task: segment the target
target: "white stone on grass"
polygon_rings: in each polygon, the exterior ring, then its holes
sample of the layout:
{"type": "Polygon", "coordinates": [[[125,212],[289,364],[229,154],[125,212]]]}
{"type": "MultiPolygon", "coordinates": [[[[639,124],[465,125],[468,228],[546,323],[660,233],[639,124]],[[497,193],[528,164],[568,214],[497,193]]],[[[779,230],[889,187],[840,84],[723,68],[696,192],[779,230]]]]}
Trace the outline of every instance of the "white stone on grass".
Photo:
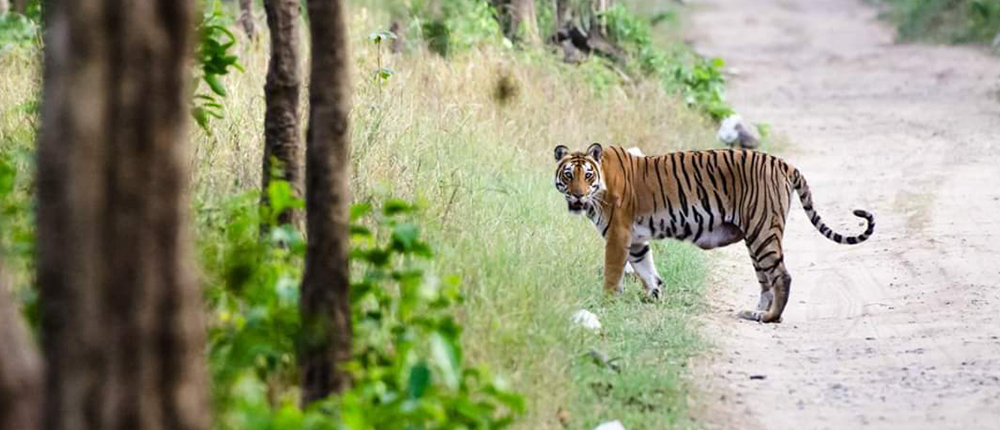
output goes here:
{"type": "Polygon", "coordinates": [[[573,323],[584,328],[595,331],[599,331],[602,327],[596,315],[591,312],[584,309],[580,309],[572,314],[571,319],[573,323]]]}
{"type": "Polygon", "coordinates": [[[614,420],[616,421],[606,422],[601,424],[593,430],[626,430],[625,426],[618,420],[614,420]]]}

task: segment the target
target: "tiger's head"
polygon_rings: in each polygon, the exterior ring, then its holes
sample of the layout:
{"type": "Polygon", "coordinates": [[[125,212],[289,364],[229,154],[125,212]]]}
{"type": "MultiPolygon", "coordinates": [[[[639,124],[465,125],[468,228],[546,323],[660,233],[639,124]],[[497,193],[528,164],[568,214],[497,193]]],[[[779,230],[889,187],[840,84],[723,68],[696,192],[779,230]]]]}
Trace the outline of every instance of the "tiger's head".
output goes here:
{"type": "Polygon", "coordinates": [[[581,214],[589,208],[595,201],[595,195],[605,189],[604,175],[601,169],[601,159],[603,148],[599,143],[594,143],[585,152],[571,152],[565,145],[558,145],[554,151],[557,167],[555,174],[555,188],[565,196],[570,213],[581,214]]]}

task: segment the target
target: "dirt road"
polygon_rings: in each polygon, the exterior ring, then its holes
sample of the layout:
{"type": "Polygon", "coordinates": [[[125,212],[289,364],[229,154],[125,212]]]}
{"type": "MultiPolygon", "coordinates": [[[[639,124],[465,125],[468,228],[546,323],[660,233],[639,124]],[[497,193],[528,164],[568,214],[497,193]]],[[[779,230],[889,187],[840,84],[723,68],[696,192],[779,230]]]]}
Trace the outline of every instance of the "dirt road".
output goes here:
{"type": "Polygon", "coordinates": [[[865,208],[876,214],[874,238],[858,246],[836,245],[814,231],[798,204],[793,205],[785,240],[786,263],[793,279],[791,298],[782,324],[764,325],[733,319],[732,312],[755,306],[759,289],[745,250],[735,246],[722,250],[723,267],[714,277],[712,310],[705,320],[707,336],[720,347],[695,382],[706,389],[700,419],[707,428],[821,429],[866,428],[935,429],[1000,429],[1000,60],[969,48],[895,44],[893,30],[878,19],[870,4],[849,0],[700,0],[689,35],[702,54],[723,57],[738,74],[731,80],[730,99],[747,121],[768,123],[791,139],[791,146],[780,154],[806,174],[820,215],[836,230],[852,235],[862,230],[850,209],[865,208]]]}

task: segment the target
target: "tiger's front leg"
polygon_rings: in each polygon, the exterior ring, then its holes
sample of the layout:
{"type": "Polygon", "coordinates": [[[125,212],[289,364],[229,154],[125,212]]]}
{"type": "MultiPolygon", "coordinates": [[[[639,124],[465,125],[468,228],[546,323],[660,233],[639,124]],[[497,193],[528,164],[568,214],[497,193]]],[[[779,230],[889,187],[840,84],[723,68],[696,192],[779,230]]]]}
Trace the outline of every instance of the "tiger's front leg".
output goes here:
{"type": "Polygon", "coordinates": [[[625,266],[631,242],[632,233],[630,225],[622,225],[620,222],[610,225],[606,243],[604,273],[605,277],[604,284],[604,288],[607,293],[613,293],[620,294],[623,290],[622,280],[625,266]]]}
{"type": "Polygon", "coordinates": [[[662,293],[661,288],[663,282],[658,273],[654,263],[651,249],[648,241],[632,242],[629,252],[629,264],[635,268],[636,273],[642,282],[645,288],[647,298],[654,300],[660,299],[662,293]]]}

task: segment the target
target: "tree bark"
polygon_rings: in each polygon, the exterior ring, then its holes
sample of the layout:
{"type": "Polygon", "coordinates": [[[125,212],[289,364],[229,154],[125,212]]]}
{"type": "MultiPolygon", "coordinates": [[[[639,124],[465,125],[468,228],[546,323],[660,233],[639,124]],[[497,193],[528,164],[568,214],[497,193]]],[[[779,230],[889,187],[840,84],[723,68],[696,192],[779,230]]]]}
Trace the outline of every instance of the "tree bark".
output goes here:
{"type": "Polygon", "coordinates": [[[349,289],[348,244],[348,226],[350,143],[349,139],[350,85],[349,66],[351,62],[348,49],[343,0],[307,0],[313,53],[309,91],[310,109],[306,148],[306,199],[308,234],[308,244],[300,304],[304,330],[300,363],[303,377],[302,388],[304,404],[344,390],[351,382],[344,366],[351,356],[351,323],[349,289]]]}
{"type": "Polygon", "coordinates": [[[514,39],[523,42],[531,44],[535,44],[540,41],[535,10],[534,0],[511,0],[511,30],[514,35],[514,39]]]}
{"type": "Polygon", "coordinates": [[[34,343],[24,325],[23,318],[18,311],[16,302],[9,292],[6,280],[0,268],[0,345],[3,345],[3,352],[0,356],[0,429],[24,429],[33,430],[39,428],[42,396],[42,372],[41,361],[34,343]]]}
{"type": "Polygon", "coordinates": [[[41,296],[42,343],[46,364],[43,428],[53,430],[124,429],[147,430],[208,430],[210,423],[203,352],[205,346],[200,290],[195,280],[188,219],[186,130],[193,32],[193,0],[153,0],[125,3],[115,0],[58,1],[46,34],[42,121],[38,150],[38,280],[41,296]]]}
{"type": "Polygon", "coordinates": [[[0,0],[0,15],[3,15],[8,13],[9,9],[9,1],[7,0],[0,0]]]}
{"type": "Polygon", "coordinates": [[[566,23],[572,19],[572,12],[569,4],[569,0],[555,0],[555,26],[557,30],[563,27],[566,23]]]}
{"type": "Polygon", "coordinates": [[[13,0],[12,7],[11,11],[21,14],[25,13],[27,5],[27,0],[13,0]]]}
{"type": "Polygon", "coordinates": [[[613,6],[613,0],[591,0],[591,26],[592,30],[596,26],[600,34],[606,38],[608,37],[607,24],[607,18],[601,15],[613,6]]]}
{"type": "MultiPolygon", "coordinates": [[[[297,197],[302,195],[300,149],[299,108],[299,98],[301,83],[301,75],[299,65],[299,0],[265,0],[264,3],[271,40],[271,54],[265,87],[266,104],[265,121],[265,141],[262,174],[262,205],[268,205],[267,190],[272,177],[289,182],[297,197]]],[[[295,211],[289,210],[280,214],[278,222],[282,224],[292,223],[297,226],[301,226],[300,216],[295,211]]]]}
{"type": "Polygon", "coordinates": [[[253,13],[253,0],[239,0],[240,14],[239,19],[240,23],[249,39],[256,40],[256,32],[253,13]]]}

